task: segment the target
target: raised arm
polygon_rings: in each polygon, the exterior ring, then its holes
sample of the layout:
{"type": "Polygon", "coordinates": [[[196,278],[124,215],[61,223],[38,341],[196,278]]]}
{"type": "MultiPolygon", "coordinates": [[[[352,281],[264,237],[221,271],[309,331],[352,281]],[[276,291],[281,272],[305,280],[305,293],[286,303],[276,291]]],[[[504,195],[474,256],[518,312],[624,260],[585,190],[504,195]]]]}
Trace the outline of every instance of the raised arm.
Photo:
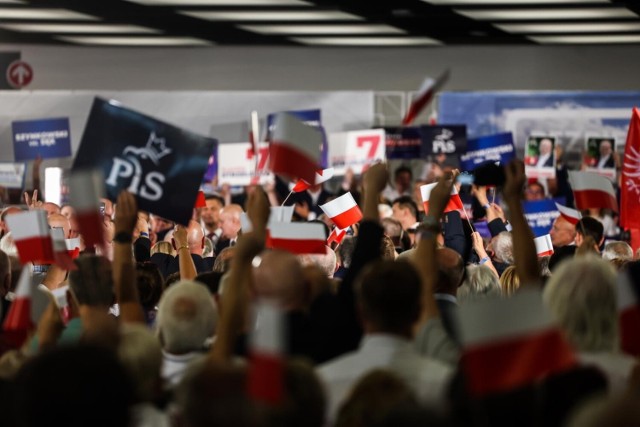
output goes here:
{"type": "Polygon", "coordinates": [[[180,225],[176,225],[173,235],[173,238],[179,261],[179,271],[181,280],[192,280],[197,276],[197,272],[189,247],[188,242],[187,231],[185,227],[180,225]]]}

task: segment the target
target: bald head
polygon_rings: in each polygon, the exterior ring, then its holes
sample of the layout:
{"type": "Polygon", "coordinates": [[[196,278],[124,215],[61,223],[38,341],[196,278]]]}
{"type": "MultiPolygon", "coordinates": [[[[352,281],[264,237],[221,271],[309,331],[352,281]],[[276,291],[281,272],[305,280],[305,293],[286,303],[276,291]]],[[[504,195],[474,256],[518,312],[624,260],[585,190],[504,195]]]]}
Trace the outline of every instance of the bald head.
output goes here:
{"type": "Polygon", "coordinates": [[[62,228],[64,232],[65,239],[70,238],[70,231],[71,227],[70,224],[69,219],[62,215],[58,213],[50,214],[47,219],[48,223],[51,228],[62,228]]]}
{"type": "Polygon", "coordinates": [[[48,216],[50,216],[54,214],[60,214],[61,212],[61,208],[57,204],[50,202],[46,202],[42,204],[42,209],[46,211],[48,216]]]}
{"type": "Polygon", "coordinates": [[[233,239],[237,238],[239,231],[241,227],[240,220],[240,215],[243,211],[242,206],[235,204],[230,204],[222,209],[220,213],[220,227],[222,231],[222,238],[233,239]]]}
{"type": "Polygon", "coordinates": [[[294,309],[300,307],[304,299],[304,277],[302,267],[296,256],[288,252],[277,250],[266,251],[261,254],[261,263],[254,271],[255,289],[258,297],[275,300],[285,309],[294,309]]]}
{"type": "Polygon", "coordinates": [[[552,228],[549,233],[552,241],[553,246],[557,247],[561,247],[569,245],[575,242],[576,234],[576,227],[568,221],[563,217],[559,215],[554,222],[552,228]]]}
{"type": "Polygon", "coordinates": [[[191,253],[196,254],[201,256],[204,248],[204,234],[203,230],[201,226],[198,222],[191,220],[187,228],[187,240],[189,247],[191,253]]]}
{"type": "Polygon", "coordinates": [[[445,293],[453,295],[456,295],[457,289],[462,282],[464,271],[464,263],[461,256],[454,250],[445,247],[437,250],[436,256],[437,258],[439,274],[436,290],[437,293],[445,293]]]}

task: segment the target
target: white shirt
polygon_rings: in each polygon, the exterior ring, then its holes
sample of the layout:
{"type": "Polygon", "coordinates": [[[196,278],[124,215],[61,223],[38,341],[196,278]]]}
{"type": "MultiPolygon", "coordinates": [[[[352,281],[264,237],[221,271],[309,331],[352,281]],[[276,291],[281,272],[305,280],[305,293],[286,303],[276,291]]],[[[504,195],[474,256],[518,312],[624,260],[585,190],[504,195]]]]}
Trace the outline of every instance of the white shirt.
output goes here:
{"type": "Polygon", "coordinates": [[[544,155],[540,155],[537,162],[537,167],[545,167],[545,164],[550,157],[551,157],[551,153],[544,155]]]}
{"type": "Polygon", "coordinates": [[[190,364],[199,359],[206,356],[206,353],[200,352],[191,352],[179,355],[171,354],[163,350],[163,362],[161,370],[161,375],[165,383],[167,388],[173,388],[181,381],[190,364]]]}
{"type": "Polygon", "coordinates": [[[393,372],[406,381],[423,403],[437,404],[443,401],[445,390],[453,374],[453,369],[442,362],[421,356],[415,350],[412,342],[402,337],[388,334],[369,334],[364,337],[358,350],[341,356],[317,367],[317,372],[327,391],[328,403],[328,411],[327,420],[332,424],[339,408],[359,379],[372,370],[378,368],[384,368],[393,372]]]}
{"type": "Polygon", "coordinates": [[[582,352],[577,355],[582,365],[595,367],[601,370],[609,382],[609,395],[619,395],[625,391],[634,366],[636,362],[634,358],[623,353],[605,352],[582,352]]]}
{"type": "Polygon", "coordinates": [[[604,168],[606,163],[610,158],[612,156],[608,155],[604,157],[602,157],[600,158],[598,163],[597,168],[600,169],[604,168]]]}

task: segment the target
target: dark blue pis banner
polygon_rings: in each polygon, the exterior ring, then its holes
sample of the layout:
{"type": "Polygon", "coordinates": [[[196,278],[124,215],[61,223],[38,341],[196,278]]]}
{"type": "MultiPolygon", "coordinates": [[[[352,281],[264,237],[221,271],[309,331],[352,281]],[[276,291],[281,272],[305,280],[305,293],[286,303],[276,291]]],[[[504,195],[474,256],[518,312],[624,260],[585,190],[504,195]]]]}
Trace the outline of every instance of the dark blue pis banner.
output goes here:
{"type": "Polygon", "coordinates": [[[422,125],[420,129],[422,140],[422,157],[441,154],[450,155],[458,155],[467,151],[467,133],[465,125],[422,125]]]}
{"type": "Polygon", "coordinates": [[[107,197],[114,202],[120,191],[126,188],[136,196],[138,208],[185,225],[191,218],[198,191],[216,140],[190,132],[121,106],[116,102],[95,98],[73,166],[73,170],[88,169],[100,169],[104,174],[107,197]]]}
{"type": "Polygon", "coordinates": [[[469,140],[467,148],[467,152],[460,156],[461,166],[462,170],[467,171],[471,171],[487,162],[498,162],[502,165],[505,165],[515,157],[515,150],[513,141],[513,137],[511,132],[485,136],[469,140]]]}
{"type": "Polygon", "coordinates": [[[422,137],[419,127],[384,127],[385,135],[386,155],[387,159],[418,159],[422,158],[422,137]]]}
{"type": "Polygon", "coordinates": [[[44,119],[12,122],[12,128],[14,152],[14,157],[16,162],[32,160],[38,157],[45,158],[62,158],[71,156],[71,142],[68,118],[54,118],[50,119],[44,119]]]}

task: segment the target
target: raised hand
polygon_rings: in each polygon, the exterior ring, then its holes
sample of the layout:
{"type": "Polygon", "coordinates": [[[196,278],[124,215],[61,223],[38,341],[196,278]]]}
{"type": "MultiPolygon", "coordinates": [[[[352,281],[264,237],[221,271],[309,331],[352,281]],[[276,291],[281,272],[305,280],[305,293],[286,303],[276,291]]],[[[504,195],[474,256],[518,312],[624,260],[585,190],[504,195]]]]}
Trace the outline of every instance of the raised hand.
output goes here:
{"type": "Polygon", "coordinates": [[[519,202],[523,197],[523,192],[527,177],[526,179],[524,164],[521,160],[513,160],[505,167],[506,181],[503,189],[503,193],[505,200],[513,202],[519,202]]]}
{"type": "Polygon", "coordinates": [[[451,196],[451,192],[454,184],[454,174],[450,172],[447,172],[439,179],[437,185],[432,190],[429,197],[429,210],[428,214],[438,219],[442,216],[451,196]]]}
{"type": "Polygon", "coordinates": [[[123,189],[118,196],[117,201],[115,223],[115,233],[117,234],[122,232],[131,233],[132,234],[138,220],[136,198],[129,192],[123,189]]]}

